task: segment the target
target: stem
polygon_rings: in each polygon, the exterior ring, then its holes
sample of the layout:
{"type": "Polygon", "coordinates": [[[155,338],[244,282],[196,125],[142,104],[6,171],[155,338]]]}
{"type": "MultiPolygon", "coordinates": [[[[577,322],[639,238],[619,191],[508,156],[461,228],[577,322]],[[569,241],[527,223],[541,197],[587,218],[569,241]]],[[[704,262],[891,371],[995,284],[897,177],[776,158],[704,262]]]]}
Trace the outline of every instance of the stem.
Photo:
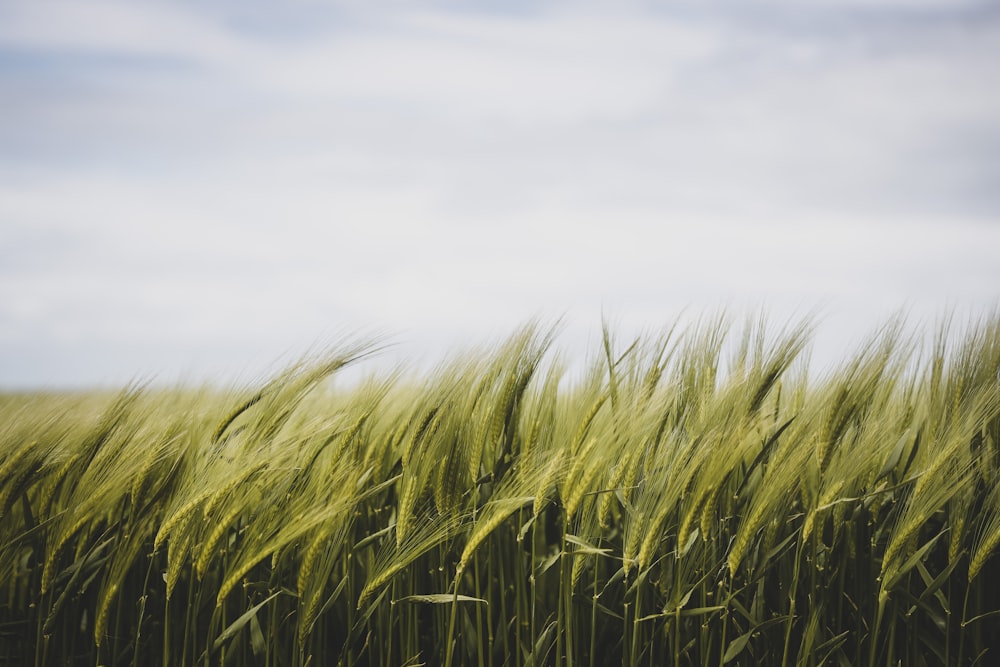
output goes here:
{"type": "Polygon", "coordinates": [[[537,638],[536,597],[536,578],[535,574],[536,562],[537,527],[538,521],[536,515],[533,522],[531,531],[532,535],[531,560],[529,570],[529,578],[531,598],[531,608],[530,612],[531,632],[529,646],[533,646],[537,638]]]}
{"type": "Polygon", "coordinates": [[[170,661],[170,648],[171,644],[170,633],[170,609],[169,600],[164,594],[164,612],[163,635],[163,664],[166,665],[172,664],[170,661]]]}
{"type": "Polygon", "coordinates": [[[151,554],[149,558],[149,564],[143,586],[142,594],[140,601],[139,615],[134,642],[133,665],[141,664],[139,661],[141,629],[146,606],[148,586],[151,573],[153,566],[153,558],[151,554]]]}
{"type": "Polygon", "coordinates": [[[638,656],[639,620],[641,612],[641,593],[644,585],[639,584],[636,586],[635,601],[635,606],[633,612],[633,621],[632,642],[630,652],[630,663],[633,667],[638,664],[638,656]]]}
{"type": "Polygon", "coordinates": [[[793,566],[793,576],[789,593],[789,612],[785,635],[781,665],[787,665],[788,655],[792,631],[795,620],[797,590],[800,573],[800,565],[804,542],[800,533],[798,540],[795,559],[793,566]]]}
{"type": "MultiPolygon", "coordinates": [[[[629,610],[630,606],[627,601],[623,603],[623,620],[622,643],[622,663],[623,667],[629,667],[630,663],[629,646],[630,646],[629,627],[629,610]]],[[[627,581],[628,577],[625,578],[626,589],[627,591],[627,581]]]]}
{"type": "Polygon", "coordinates": [[[598,594],[598,570],[597,563],[595,560],[593,582],[593,588],[590,625],[590,654],[589,663],[590,667],[594,667],[595,663],[596,643],[597,627],[596,618],[598,594]]]}
{"type": "Polygon", "coordinates": [[[965,624],[967,620],[967,610],[969,598],[969,589],[972,587],[968,584],[965,589],[962,611],[962,619],[960,627],[964,630],[959,634],[959,643],[957,660],[955,664],[962,664],[965,643],[964,639],[966,632],[964,631],[965,624]]]}
{"type": "Polygon", "coordinates": [[[869,667],[875,667],[875,663],[877,643],[877,638],[884,610],[884,603],[880,597],[877,603],[877,609],[875,621],[871,632],[869,650],[869,667]]]}
{"type": "MultiPolygon", "coordinates": [[[[477,659],[479,667],[484,667],[483,656],[483,652],[481,644],[482,630],[482,612],[481,605],[477,603],[475,606],[477,633],[477,644],[481,645],[477,651],[477,659]]],[[[481,598],[480,580],[480,576],[478,564],[478,552],[473,555],[475,598],[481,598]]],[[[488,641],[486,649],[492,656],[492,645],[493,641],[492,632],[492,625],[488,623],[488,641]]]]}
{"type": "Polygon", "coordinates": [[[445,667],[451,667],[455,640],[453,639],[457,613],[458,601],[458,583],[462,575],[462,569],[459,567],[454,584],[454,589],[447,636],[445,667]]]}
{"type": "MultiPolygon", "coordinates": [[[[500,619],[507,619],[506,586],[505,568],[506,563],[506,559],[500,558],[498,552],[495,554],[491,548],[491,562],[497,562],[500,564],[498,568],[500,599],[500,619]]],[[[504,654],[506,657],[512,655],[511,649],[509,643],[509,631],[502,627],[502,639],[504,654]]],[[[489,657],[489,663],[490,667],[494,666],[493,653],[491,649],[489,657]]],[[[514,554],[516,554],[515,563],[520,560],[520,555],[515,544],[514,554]]],[[[490,614],[489,621],[492,633],[492,614],[490,614]]],[[[495,547],[495,543],[491,542],[491,547],[495,547]]]]}
{"type": "MultiPolygon", "coordinates": [[[[390,603],[388,609],[387,637],[389,638],[387,649],[390,664],[392,660],[393,643],[391,639],[393,622],[394,609],[397,605],[391,602],[399,598],[399,593],[398,589],[399,581],[399,577],[394,577],[391,584],[390,603]]],[[[399,643],[400,657],[399,662],[402,663],[402,654],[406,647],[404,623],[397,623],[399,630],[399,643]]],[[[401,611],[395,614],[399,617],[402,613],[401,611]]]]}
{"type": "MultiPolygon", "coordinates": [[[[729,607],[733,583],[732,577],[730,575],[726,588],[726,595],[723,599],[725,600],[725,608],[722,613],[721,624],[722,622],[721,637],[719,652],[719,667],[723,667],[724,663],[724,658],[726,647],[726,639],[728,627],[728,623],[729,607]]],[[[720,582],[719,591],[722,594],[722,586],[720,582]]]]}
{"type": "MultiPolygon", "coordinates": [[[[680,635],[681,615],[681,605],[679,604],[675,608],[674,629],[674,665],[680,665],[680,660],[681,639],[680,635]]],[[[681,579],[680,575],[681,567],[681,559],[677,557],[674,561],[675,578],[674,576],[674,595],[678,596],[680,592],[681,579]]],[[[681,545],[676,547],[680,549],[681,545]]]]}

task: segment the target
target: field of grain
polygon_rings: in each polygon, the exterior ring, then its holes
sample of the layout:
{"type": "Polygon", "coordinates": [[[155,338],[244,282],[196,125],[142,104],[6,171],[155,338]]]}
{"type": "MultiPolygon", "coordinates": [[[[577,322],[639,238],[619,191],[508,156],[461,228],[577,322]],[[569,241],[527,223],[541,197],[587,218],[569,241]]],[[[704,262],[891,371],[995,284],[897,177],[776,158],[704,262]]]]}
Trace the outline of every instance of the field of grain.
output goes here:
{"type": "Polygon", "coordinates": [[[753,665],[988,665],[1000,657],[1000,318],[992,315],[952,336],[944,325],[921,339],[906,335],[898,320],[887,325],[833,371],[812,375],[798,359],[809,349],[810,327],[770,328],[761,320],[734,327],[721,318],[635,340],[617,340],[609,329],[584,371],[569,377],[552,332],[529,326],[495,347],[457,355],[430,373],[380,373],[344,390],[328,380],[349,364],[364,364],[372,346],[345,342],[256,386],[227,390],[128,387],[119,393],[9,394],[0,399],[0,664],[73,665],[753,665]]]}

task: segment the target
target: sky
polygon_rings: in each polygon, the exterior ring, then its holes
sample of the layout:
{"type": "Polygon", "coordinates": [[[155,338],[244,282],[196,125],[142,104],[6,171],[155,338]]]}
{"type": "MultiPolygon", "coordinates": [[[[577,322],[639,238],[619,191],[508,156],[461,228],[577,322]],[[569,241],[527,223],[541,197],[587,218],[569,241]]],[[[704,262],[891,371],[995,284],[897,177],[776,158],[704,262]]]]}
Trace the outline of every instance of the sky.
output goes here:
{"type": "Polygon", "coordinates": [[[410,1],[117,0],[5,0],[0,6],[0,389],[112,386],[133,380],[223,382],[254,377],[348,333],[385,336],[394,345],[385,358],[422,359],[503,337],[531,318],[561,322],[564,346],[591,345],[604,317],[624,336],[724,309],[735,317],[764,308],[777,324],[818,312],[815,355],[832,363],[901,308],[918,328],[949,312],[976,317],[1000,303],[1000,5],[977,0],[899,0],[698,2],[410,1]]]}

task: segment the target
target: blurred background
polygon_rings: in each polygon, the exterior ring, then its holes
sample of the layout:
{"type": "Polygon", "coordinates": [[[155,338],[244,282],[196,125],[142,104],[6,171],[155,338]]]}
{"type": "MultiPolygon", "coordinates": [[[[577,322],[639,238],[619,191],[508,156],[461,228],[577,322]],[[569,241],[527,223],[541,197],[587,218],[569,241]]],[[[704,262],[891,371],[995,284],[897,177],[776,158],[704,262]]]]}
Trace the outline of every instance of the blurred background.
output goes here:
{"type": "Polygon", "coordinates": [[[970,0],[692,2],[412,1],[407,2],[6,0],[0,6],[0,389],[114,386],[138,378],[162,383],[249,380],[349,332],[384,334],[395,344],[378,363],[439,358],[448,349],[502,338],[530,318],[562,322],[561,347],[579,350],[598,341],[602,317],[624,336],[725,309],[737,320],[764,307],[777,324],[819,313],[813,363],[821,367],[841,359],[869,332],[901,309],[919,329],[952,311],[961,319],[987,313],[1000,297],[1000,4],[970,0]]]}

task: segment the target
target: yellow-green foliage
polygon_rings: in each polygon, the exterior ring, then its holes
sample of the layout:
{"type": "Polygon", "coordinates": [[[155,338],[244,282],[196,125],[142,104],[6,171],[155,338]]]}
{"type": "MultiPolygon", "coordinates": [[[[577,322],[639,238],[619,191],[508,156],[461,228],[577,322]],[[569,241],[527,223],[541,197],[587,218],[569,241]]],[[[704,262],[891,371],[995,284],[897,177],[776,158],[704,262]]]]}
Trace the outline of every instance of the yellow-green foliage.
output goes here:
{"type": "Polygon", "coordinates": [[[894,319],[840,366],[813,377],[805,360],[811,328],[807,323],[772,332],[761,317],[738,329],[721,316],[621,345],[606,326],[597,353],[571,378],[549,332],[526,326],[502,345],[459,355],[423,377],[397,370],[342,389],[335,374],[376,351],[370,344],[344,344],[323,357],[304,360],[260,385],[231,390],[128,388],[119,393],[0,395],[0,663],[7,664],[629,664],[987,664],[1000,658],[995,639],[1000,610],[1000,320],[993,315],[957,335],[944,325],[926,349],[894,319]]]}

